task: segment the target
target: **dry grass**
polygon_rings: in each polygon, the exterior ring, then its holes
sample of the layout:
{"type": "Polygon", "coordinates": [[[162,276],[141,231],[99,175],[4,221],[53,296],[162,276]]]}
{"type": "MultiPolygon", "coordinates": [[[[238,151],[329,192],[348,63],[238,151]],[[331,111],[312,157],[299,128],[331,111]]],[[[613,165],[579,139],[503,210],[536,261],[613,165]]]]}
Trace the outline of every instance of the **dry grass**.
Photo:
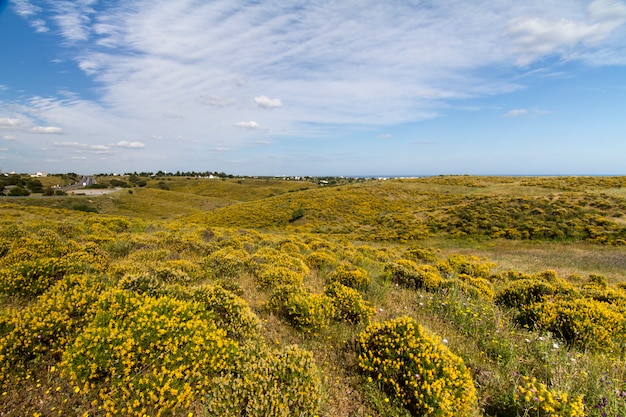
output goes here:
{"type": "Polygon", "coordinates": [[[432,242],[433,246],[440,245],[440,256],[446,256],[450,254],[460,254],[473,255],[485,258],[497,264],[496,271],[503,271],[514,270],[526,273],[535,273],[550,270],[556,271],[559,276],[567,277],[573,275],[578,275],[584,278],[593,273],[604,275],[612,284],[626,280],[624,273],[626,269],[626,247],[608,247],[580,242],[563,243],[555,242],[529,242],[509,240],[497,240],[482,243],[468,242],[462,245],[455,245],[452,241],[441,242],[432,242]]]}

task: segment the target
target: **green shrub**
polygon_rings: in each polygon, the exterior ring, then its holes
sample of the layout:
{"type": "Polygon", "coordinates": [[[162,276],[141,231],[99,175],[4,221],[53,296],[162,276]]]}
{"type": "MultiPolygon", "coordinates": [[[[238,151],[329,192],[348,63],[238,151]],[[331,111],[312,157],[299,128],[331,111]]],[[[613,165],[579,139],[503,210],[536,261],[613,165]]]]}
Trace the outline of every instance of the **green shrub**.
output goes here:
{"type": "Polygon", "coordinates": [[[334,282],[326,286],[325,293],[330,298],[334,308],[334,318],[339,321],[342,321],[354,324],[361,323],[368,323],[375,313],[375,309],[366,301],[362,298],[361,293],[354,289],[346,286],[338,282],[334,282]]]}
{"type": "Polygon", "coordinates": [[[78,203],[80,204],[75,204],[72,208],[77,211],[87,212],[94,213],[98,213],[98,209],[86,203],[78,203]]]}
{"type": "Polygon", "coordinates": [[[425,333],[420,325],[407,316],[384,322],[372,324],[357,336],[357,345],[359,368],[379,384],[386,391],[401,401],[413,416],[469,416],[476,408],[477,398],[471,375],[461,358],[455,355],[441,342],[425,333]]]}

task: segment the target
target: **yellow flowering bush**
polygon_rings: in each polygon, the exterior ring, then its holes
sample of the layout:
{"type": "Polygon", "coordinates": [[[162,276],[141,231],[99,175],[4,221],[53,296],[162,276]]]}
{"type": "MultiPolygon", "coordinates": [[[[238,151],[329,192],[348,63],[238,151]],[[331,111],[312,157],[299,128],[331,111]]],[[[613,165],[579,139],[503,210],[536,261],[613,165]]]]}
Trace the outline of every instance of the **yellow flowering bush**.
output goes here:
{"type": "Polygon", "coordinates": [[[323,294],[312,294],[300,286],[288,285],[281,285],[276,288],[272,294],[267,304],[268,309],[281,317],[289,323],[296,329],[305,333],[316,333],[328,326],[330,320],[334,315],[334,307],[330,298],[323,294]]]}
{"type": "Polygon", "coordinates": [[[622,352],[624,348],[623,341],[626,334],[626,320],[623,314],[615,309],[609,304],[591,299],[580,298],[576,299],[558,299],[535,303],[522,309],[518,319],[523,324],[553,333],[567,342],[583,350],[588,349],[611,353],[622,352]]]}
{"type": "Polygon", "coordinates": [[[258,276],[267,268],[283,267],[291,270],[297,273],[301,276],[305,276],[309,274],[310,270],[303,258],[300,254],[288,253],[284,253],[270,247],[263,247],[255,253],[249,258],[248,266],[252,273],[258,276]]]}
{"type": "Polygon", "coordinates": [[[117,286],[121,289],[132,291],[141,294],[152,295],[156,295],[163,284],[159,278],[153,274],[147,273],[142,273],[138,274],[128,274],[124,276],[118,281],[117,286]]]}
{"type": "Polygon", "coordinates": [[[102,273],[107,270],[110,262],[109,256],[98,244],[91,242],[87,242],[86,244],[79,248],[64,255],[62,259],[66,261],[68,264],[77,265],[82,265],[84,269],[102,273]]]}
{"type": "Polygon", "coordinates": [[[337,282],[349,287],[356,289],[362,289],[368,286],[370,282],[370,278],[366,270],[347,262],[343,262],[338,265],[336,269],[328,275],[327,279],[328,283],[337,282]]]}
{"type": "Polygon", "coordinates": [[[118,289],[113,289],[103,294],[98,302],[96,315],[64,353],[61,365],[63,373],[75,387],[75,391],[87,396],[93,406],[101,407],[104,412],[113,415],[171,415],[186,410],[205,395],[212,383],[213,378],[228,370],[238,352],[238,344],[226,338],[226,332],[217,328],[206,311],[197,303],[177,300],[167,296],[156,298],[118,289]]]}
{"type": "Polygon", "coordinates": [[[524,415],[531,415],[541,417],[583,417],[586,415],[582,396],[570,396],[566,393],[547,388],[546,384],[539,383],[535,377],[522,377],[522,382],[517,388],[516,399],[519,405],[524,411],[524,415]]]}
{"type": "Polygon", "coordinates": [[[55,258],[42,258],[40,259],[28,260],[20,262],[0,270],[0,292],[7,295],[34,296],[41,294],[58,280],[68,273],[75,272],[80,269],[63,259],[55,258]]]}
{"type": "Polygon", "coordinates": [[[413,416],[469,416],[476,407],[476,392],[471,376],[462,359],[454,354],[438,340],[427,334],[412,318],[406,316],[384,322],[371,324],[357,336],[357,346],[359,368],[376,381],[383,389],[399,399],[413,416]]]}
{"type": "Polygon", "coordinates": [[[280,285],[301,285],[304,279],[303,275],[289,268],[281,266],[264,266],[258,274],[256,281],[262,288],[273,287],[280,285]]]}
{"type": "Polygon", "coordinates": [[[436,290],[441,284],[443,279],[439,271],[436,267],[429,265],[419,265],[415,262],[407,259],[400,259],[386,264],[385,263],[384,270],[393,282],[405,287],[415,289],[421,288],[430,291],[436,290]]]}
{"type": "Polygon", "coordinates": [[[38,259],[39,258],[57,258],[62,256],[71,250],[68,246],[64,244],[62,239],[53,231],[44,229],[37,232],[37,234],[32,236],[21,236],[14,239],[7,239],[5,249],[5,254],[2,260],[5,265],[10,265],[21,261],[38,259]]]}
{"type": "Polygon", "coordinates": [[[280,350],[273,351],[263,347],[253,349],[245,355],[241,355],[237,370],[216,378],[206,397],[206,413],[211,416],[234,417],[246,416],[251,417],[289,417],[293,416],[310,417],[317,415],[321,397],[320,392],[321,382],[319,372],[311,353],[296,346],[288,346],[280,350]]]}
{"type": "Polygon", "coordinates": [[[205,285],[191,290],[191,299],[201,304],[205,309],[213,314],[213,321],[216,323],[217,327],[226,331],[228,337],[241,341],[251,338],[256,338],[259,334],[261,325],[259,319],[244,299],[236,295],[232,292],[220,286],[205,285]]]}
{"type": "Polygon", "coordinates": [[[430,248],[425,248],[417,246],[412,246],[404,253],[404,258],[411,260],[415,262],[426,263],[434,263],[438,262],[438,258],[434,250],[430,248]]]}
{"type": "Polygon", "coordinates": [[[509,283],[503,288],[497,292],[494,300],[496,304],[508,307],[520,307],[529,305],[533,303],[541,301],[556,293],[556,288],[549,283],[535,279],[519,279],[509,283]]]}
{"type": "Polygon", "coordinates": [[[367,301],[363,300],[361,293],[353,288],[345,286],[337,281],[326,286],[324,293],[330,298],[334,308],[334,318],[337,320],[355,324],[360,323],[368,323],[375,313],[375,309],[367,301]]]}
{"type": "Polygon", "coordinates": [[[489,278],[491,270],[495,267],[495,264],[491,262],[483,262],[480,258],[473,256],[453,255],[448,258],[447,263],[458,273],[480,278],[489,278]]]}
{"type": "Polygon", "coordinates": [[[494,297],[494,290],[491,282],[483,278],[476,278],[466,274],[459,274],[457,277],[452,279],[443,281],[440,288],[457,288],[466,295],[477,298],[482,298],[488,300],[492,300],[494,297]]]}
{"type": "Polygon", "coordinates": [[[106,278],[99,276],[77,275],[68,275],[63,278],[41,296],[32,304],[21,310],[6,310],[0,320],[0,382],[5,380],[10,374],[28,366],[29,361],[45,355],[60,355],[67,344],[71,342],[77,333],[87,322],[93,314],[95,303],[102,292],[108,284],[106,278]]]}
{"type": "Polygon", "coordinates": [[[153,274],[156,278],[161,282],[168,284],[174,284],[178,283],[183,284],[189,283],[193,280],[185,271],[177,267],[168,266],[164,264],[155,266],[153,274]]]}
{"type": "Polygon", "coordinates": [[[619,286],[621,283],[617,284],[616,288],[610,287],[607,280],[604,276],[596,274],[591,274],[587,282],[581,287],[580,292],[583,296],[599,301],[601,301],[620,306],[624,309],[626,309],[626,293],[620,290],[619,286]]]}
{"type": "Polygon", "coordinates": [[[250,255],[245,251],[241,249],[233,249],[228,247],[217,250],[206,257],[203,261],[204,268],[212,275],[217,278],[223,278],[230,279],[238,277],[244,271],[250,255]]]}
{"type": "Polygon", "coordinates": [[[334,263],[336,258],[332,253],[325,249],[321,249],[312,252],[306,256],[305,261],[309,268],[319,270],[330,266],[334,263]]]}

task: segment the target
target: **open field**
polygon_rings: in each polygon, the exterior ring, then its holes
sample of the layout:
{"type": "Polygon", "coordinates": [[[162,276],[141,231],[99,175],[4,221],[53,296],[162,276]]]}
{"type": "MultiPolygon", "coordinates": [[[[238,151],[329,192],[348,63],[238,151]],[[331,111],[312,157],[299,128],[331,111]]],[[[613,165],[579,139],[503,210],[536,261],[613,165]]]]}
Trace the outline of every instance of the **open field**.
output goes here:
{"type": "Polygon", "coordinates": [[[101,195],[0,198],[0,415],[345,416],[586,416],[626,415],[626,177],[484,177],[444,176],[413,179],[346,181],[330,186],[314,181],[264,179],[136,178],[136,185],[101,195]]]}

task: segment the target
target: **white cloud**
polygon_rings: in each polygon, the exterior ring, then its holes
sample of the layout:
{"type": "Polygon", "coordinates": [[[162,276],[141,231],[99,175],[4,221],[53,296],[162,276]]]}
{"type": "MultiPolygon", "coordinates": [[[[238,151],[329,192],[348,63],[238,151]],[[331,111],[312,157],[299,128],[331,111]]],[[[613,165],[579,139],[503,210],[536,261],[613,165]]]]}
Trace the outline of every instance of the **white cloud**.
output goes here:
{"type": "Polygon", "coordinates": [[[96,153],[106,153],[110,151],[110,147],[106,145],[95,145],[83,143],[68,141],[63,142],[55,142],[52,144],[56,147],[67,148],[71,148],[71,150],[79,152],[86,151],[96,153]]]}
{"type": "Polygon", "coordinates": [[[116,143],[111,146],[121,147],[119,148],[138,149],[145,148],[145,144],[141,142],[135,141],[131,142],[125,141],[120,141],[116,143]]]}
{"type": "Polygon", "coordinates": [[[249,121],[247,122],[239,122],[235,123],[235,126],[240,128],[252,130],[264,130],[265,128],[255,121],[249,121]]]}
{"type": "Polygon", "coordinates": [[[256,106],[262,108],[270,108],[268,109],[282,107],[282,103],[280,99],[276,98],[277,99],[270,99],[269,97],[265,96],[258,96],[260,97],[255,97],[253,101],[256,106]]]}
{"type": "Polygon", "coordinates": [[[91,31],[90,25],[91,21],[90,15],[94,14],[95,10],[91,6],[97,2],[94,0],[56,0],[50,4],[54,11],[54,20],[61,29],[62,35],[70,42],[84,41],[88,39],[91,31]]]}
{"type": "Polygon", "coordinates": [[[585,50],[585,45],[596,46],[611,35],[613,31],[626,22],[626,5],[619,1],[609,0],[596,0],[589,5],[586,16],[578,16],[577,20],[565,18],[551,18],[538,16],[530,17],[518,17],[510,20],[508,31],[512,38],[519,56],[517,62],[521,65],[526,65],[543,56],[550,54],[557,53],[565,57],[575,57],[581,53],[575,49],[585,50]]]}
{"type": "Polygon", "coordinates": [[[41,8],[33,4],[28,0],[13,0],[12,3],[14,7],[15,12],[22,17],[27,18],[36,14],[41,11],[41,8]]]}
{"type": "Polygon", "coordinates": [[[36,32],[39,33],[44,33],[49,31],[49,29],[46,24],[46,22],[42,19],[35,19],[31,21],[31,25],[34,27],[36,32]]]}
{"type": "Polygon", "coordinates": [[[13,118],[4,117],[0,117],[0,128],[10,128],[14,129],[23,126],[23,122],[19,119],[13,118]]]}
{"type": "Polygon", "coordinates": [[[528,114],[528,110],[526,109],[514,109],[509,111],[503,116],[508,117],[516,117],[523,116],[528,114]]]}
{"type": "Polygon", "coordinates": [[[2,140],[11,141],[16,139],[16,136],[14,135],[3,135],[2,138],[2,140]]]}
{"type": "Polygon", "coordinates": [[[63,129],[59,127],[47,126],[37,126],[32,128],[31,127],[30,132],[40,134],[59,134],[63,133],[63,129]]]}
{"type": "Polygon", "coordinates": [[[518,117],[530,115],[537,116],[542,116],[552,113],[549,111],[543,110],[536,108],[532,109],[514,109],[509,111],[502,116],[507,117],[518,117]]]}
{"type": "MultiPolygon", "coordinates": [[[[156,161],[168,161],[170,149],[196,157],[220,149],[235,150],[250,143],[250,131],[271,132],[271,142],[304,137],[340,137],[338,129],[374,126],[367,134],[394,124],[406,124],[443,115],[448,108],[460,108],[458,101],[514,92],[541,75],[518,77],[520,66],[545,67],[550,74],[565,69],[544,64],[543,57],[552,56],[558,61],[577,59],[595,65],[626,62],[625,28],[626,8],[623,1],[601,0],[592,2],[552,0],[477,2],[450,0],[443,2],[381,2],[376,0],[303,2],[293,1],[245,3],[222,0],[203,2],[195,0],[144,0],[99,2],[95,0],[13,0],[12,4],[32,26],[36,18],[65,39],[63,56],[67,63],[73,62],[93,81],[96,100],[69,94],[33,98],[11,113],[0,113],[0,128],[23,132],[60,133],[50,129],[59,125],[68,141],[96,147],[110,137],[120,142],[106,145],[111,153],[146,147],[134,139],[158,137],[141,155],[151,152],[156,161]]],[[[522,116],[517,108],[507,116],[522,116]]],[[[30,140],[49,141],[31,134],[30,140]]]]}

